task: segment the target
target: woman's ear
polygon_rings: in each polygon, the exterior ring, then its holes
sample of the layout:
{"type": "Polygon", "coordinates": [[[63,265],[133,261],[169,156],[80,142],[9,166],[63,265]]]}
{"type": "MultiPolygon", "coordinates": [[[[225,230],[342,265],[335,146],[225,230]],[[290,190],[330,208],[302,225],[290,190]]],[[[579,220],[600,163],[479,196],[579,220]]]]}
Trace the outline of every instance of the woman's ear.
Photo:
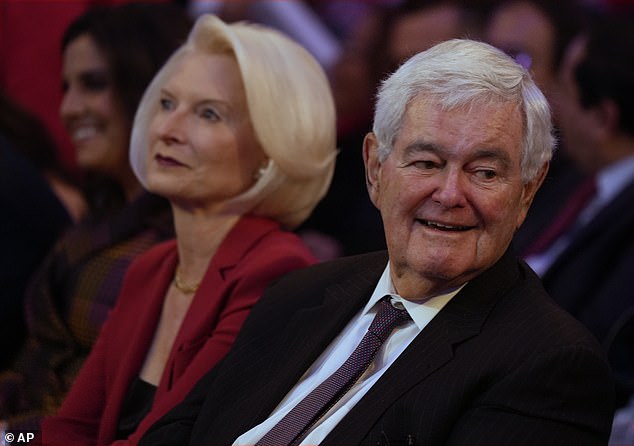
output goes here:
{"type": "Polygon", "coordinates": [[[370,132],[365,137],[363,143],[363,157],[365,168],[365,172],[366,184],[371,201],[377,206],[379,194],[380,182],[380,173],[381,163],[379,160],[378,149],[379,145],[377,140],[375,134],[370,132]]]}

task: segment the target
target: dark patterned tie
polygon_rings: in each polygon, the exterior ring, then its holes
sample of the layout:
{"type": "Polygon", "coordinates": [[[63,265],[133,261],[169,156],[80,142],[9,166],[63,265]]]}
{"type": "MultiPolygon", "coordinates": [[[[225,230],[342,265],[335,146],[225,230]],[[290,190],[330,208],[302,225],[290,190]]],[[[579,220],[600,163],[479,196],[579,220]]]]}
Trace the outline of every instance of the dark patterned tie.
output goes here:
{"type": "Polygon", "coordinates": [[[388,337],[395,327],[410,319],[406,311],[395,308],[390,302],[388,296],[379,302],[379,309],[368,330],[356,348],[346,361],[331,375],[302,400],[257,442],[255,446],[282,446],[297,445],[312,427],[352,386],[368,367],[382,344],[388,337]]]}

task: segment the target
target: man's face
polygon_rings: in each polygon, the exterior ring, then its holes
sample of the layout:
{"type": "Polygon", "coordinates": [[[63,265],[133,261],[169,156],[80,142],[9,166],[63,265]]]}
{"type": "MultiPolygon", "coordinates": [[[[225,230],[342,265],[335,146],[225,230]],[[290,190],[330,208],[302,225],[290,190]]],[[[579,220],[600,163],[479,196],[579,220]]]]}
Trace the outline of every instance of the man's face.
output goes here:
{"type": "Polygon", "coordinates": [[[560,73],[560,94],[558,98],[559,124],[562,130],[563,148],[579,168],[586,172],[594,172],[606,164],[602,158],[600,149],[604,135],[600,107],[594,107],[584,108],[581,103],[580,93],[575,76],[575,70],[580,62],[584,59],[586,40],[581,37],[574,40],[569,46],[566,52],[560,73]]]}
{"type": "Polygon", "coordinates": [[[517,227],[521,224],[543,175],[527,185],[522,184],[520,167],[522,130],[522,118],[518,107],[511,103],[481,104],[445,111],[419,94],[408,106],[392,151],[385,161],[379,162],[377,155],[377,142],[373,134],[368,135],[363,145],[371,199],[382,214],[392,271],[392,279],[399,294],[408,299],[422,299],[441,291],[460,285],[492,266],[505,252],[517,227]]]}
{"type": "Polygon", "coordinates": [[[485,31],[485,40],[500,49],[508,53],[529,70],[537,84],[548,97],[554,93],[555,73],[555,64],[553,51],[555,43],[556,29],[548,17],[536,6],[530,1],[515,1],[501,4],[490,21],[485,31]]]}
{"type": "Polygon", "coordinates": [[[415,54],[428,49],[440,42],[461,36],[464,31],[461,21],[462,10],[456,5],[444,4],[424,8],[401,17],[395,22],[392,31],[388,34],[387,49],[387,56],[393,66],[390,71],[415,54]]]}

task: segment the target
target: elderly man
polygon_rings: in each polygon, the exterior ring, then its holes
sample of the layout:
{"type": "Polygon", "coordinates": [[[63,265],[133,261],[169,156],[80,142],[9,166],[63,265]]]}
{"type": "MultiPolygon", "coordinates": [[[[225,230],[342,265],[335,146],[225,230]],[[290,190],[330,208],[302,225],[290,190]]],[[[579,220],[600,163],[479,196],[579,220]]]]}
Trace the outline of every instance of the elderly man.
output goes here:
{"type": "Polygon", "coordinates": [[[363,149],[368,190],[383,219],[388,250],[324,263],[289,275],[271,286],[250,316],[228,357],[201,381],[183,403],[156,423],[142,440],[141,445],[450,445],[599,445],[607,442],[613,407],[611,374],[597,345],[583,327],[551,302],[534,273],[507,250],[514,232],[522,222],[547,169],[553,145],[549,110],[545,99],[524,69],[503,53],[484,43],[451,39],[413,57],[383,83],[378,96],[373,131],[366,137],[363,149]]]}

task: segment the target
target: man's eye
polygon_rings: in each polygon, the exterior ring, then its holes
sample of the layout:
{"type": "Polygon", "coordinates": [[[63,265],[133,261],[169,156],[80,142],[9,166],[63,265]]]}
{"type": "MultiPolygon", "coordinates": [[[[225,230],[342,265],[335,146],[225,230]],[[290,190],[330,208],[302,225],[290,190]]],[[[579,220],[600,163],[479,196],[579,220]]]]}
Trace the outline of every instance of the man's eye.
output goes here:
{"type": "Polygon", "coordinates": [[[412,163],[414,167],[424,170],[429,170],[434,169],[438,167],[438,165],[436,162],[428,160],[420,160],[412,163]]]}
{"type": "Polygon", "coordinates": [[[489,180],[493,179],[497,177],[497,174],[495,170],[489,169],[480,169],[475,172],[475,175],[479,178],[485,180],[489,180]]]}

